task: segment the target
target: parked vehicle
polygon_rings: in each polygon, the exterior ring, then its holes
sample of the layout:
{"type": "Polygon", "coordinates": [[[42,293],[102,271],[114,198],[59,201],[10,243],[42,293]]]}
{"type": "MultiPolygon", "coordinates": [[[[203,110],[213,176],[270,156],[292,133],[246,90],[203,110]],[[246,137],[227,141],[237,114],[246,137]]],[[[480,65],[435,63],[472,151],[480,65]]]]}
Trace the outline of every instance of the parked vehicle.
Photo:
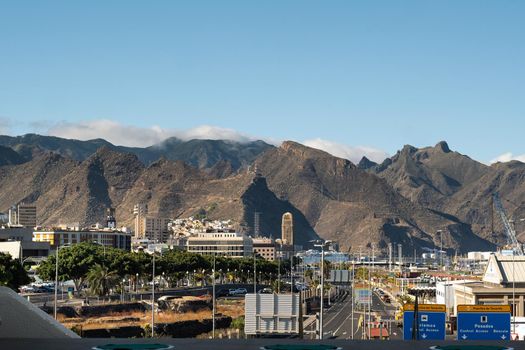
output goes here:
{"type": "Polygon", "coordinates": [[[227,293],[231,296],[235,296],[244,295],[248,293],[246,288],[237,288],[235,289],[229,289],[229,293],[227,293]]]}
{"type": "Polygon", "coordinates": [[[268,288],[265,288],[259,291],[258,293],[261,294],[273,294],[273,292],[272,288],[266,287],[268,288]]]}

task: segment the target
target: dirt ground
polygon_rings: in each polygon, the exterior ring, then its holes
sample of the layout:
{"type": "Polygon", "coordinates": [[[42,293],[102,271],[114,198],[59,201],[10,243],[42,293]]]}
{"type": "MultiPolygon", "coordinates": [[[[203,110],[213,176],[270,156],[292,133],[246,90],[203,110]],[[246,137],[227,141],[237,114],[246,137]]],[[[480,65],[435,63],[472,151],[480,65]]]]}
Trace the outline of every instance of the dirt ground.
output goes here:
{"type": "MultiPolygon", "coordinates": [[[[69,328],[80,327],[84,330],[98,329],[115,328],[126,326],[142,326],[151,322],[151,311],[140,312],[135,311],[131,312],[112,313],[102,317],[86,317],[68,318],[61,314],[57,314],[60,322],[69,328]]],[[[180,321],[209,319],[212,315],[211,310],[202,310],[195,312],[178,313],[171,311],[160,311],[154,315],[157,323],[170,323],[180,321]]],[[[229,316],[234,319],[244,315],[244,299],[238,300],[219,299],[217,302],[217,314],[221,314],[225,316],[229,316]]]]}

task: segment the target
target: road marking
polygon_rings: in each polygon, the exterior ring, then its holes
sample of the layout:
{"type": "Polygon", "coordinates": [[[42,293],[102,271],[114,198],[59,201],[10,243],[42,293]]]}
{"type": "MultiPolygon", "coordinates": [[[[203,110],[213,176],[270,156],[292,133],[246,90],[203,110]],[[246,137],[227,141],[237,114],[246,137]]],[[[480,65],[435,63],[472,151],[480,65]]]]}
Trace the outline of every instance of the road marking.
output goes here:
{"type": "MultiPolygon", "coordinates": [[[[324,323],[324,327],[334,320],[340,313],[344,311],[345,307],[343,306],[340,311],[335,314],[332,318],[324,323]]],[[[333,307],[341,303],[342,302],[337,302],[339,303],[333,304],[333,306],[331,307],[333,307]]],[[[342,304],[345,305],[349,303],[347,303],[342,304]]]]}
{"type": "MultiPolygon", "coordinates": [[[[343,326],[348,319],[353,315],[350,313],[341,324],[334,332],[333,334],[336,335],[343,326]]],[[[356,329],[359,329],[359,324],[358,322],[358,328],[356,329]]],[[[347,333],[345,332],[344,332],[343,335],[347,333]]],[[[350,331],[353,332],[353,330],[350,331]]],[[[354,334],[355,336],[355,333],[354,334]]]]}

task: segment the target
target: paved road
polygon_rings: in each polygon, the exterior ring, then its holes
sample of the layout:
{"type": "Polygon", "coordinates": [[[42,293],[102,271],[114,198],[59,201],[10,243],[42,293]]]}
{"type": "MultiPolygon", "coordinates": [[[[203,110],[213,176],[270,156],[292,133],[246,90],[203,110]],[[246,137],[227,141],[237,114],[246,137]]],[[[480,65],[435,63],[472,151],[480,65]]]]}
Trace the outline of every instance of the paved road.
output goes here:
{"type": "MultiPolygon", "coordinates": [[[[362,328],[359,327],[359,320],[362,316],[365,320],[369,320],[362,311],[354,310],[353,325],[352,329],[352,299],[349,294],[345,299],[334,304],[330,309],[325,312],[324,325],[325,338],[334,337],[340,339],[352,339],[352,334],[354,339],[362,339],[362,328]]],[[[378,295],[374,293],[372,300],[372,320],[379,318],[383,321],[393,320],[395,313],[395,307],[390,304],[386,304],[381,301],[378,295]]],[[[397,328],[393,321],[391,331],[391,339],[402,339],[402,330],[397,328]]]]}

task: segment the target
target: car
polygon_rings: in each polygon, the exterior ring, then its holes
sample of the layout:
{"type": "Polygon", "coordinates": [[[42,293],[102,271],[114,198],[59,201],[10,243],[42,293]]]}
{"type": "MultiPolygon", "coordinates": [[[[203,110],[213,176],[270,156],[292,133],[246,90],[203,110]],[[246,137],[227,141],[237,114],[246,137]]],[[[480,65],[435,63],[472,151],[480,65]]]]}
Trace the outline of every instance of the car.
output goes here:
{"type": "Polygon", "coordinates": [[[261,294],[273,294],[273,292],[272,288],[266,287],[268,288],[264,288],[257,293],[261,294]]]}
{"type": "Polygon", "coordinates": [[[237,288],[235,289],[229,289],[228,295],[229,294],[231,296],[236,296],[243,295],[248,293],[246,288],[237,288]]]}
{"type": "Polygon", "coordinates": [[[23,286],[19,288],[21,293],[33,293],[35,292],[35,288],[32,286],[23,286]]]}

